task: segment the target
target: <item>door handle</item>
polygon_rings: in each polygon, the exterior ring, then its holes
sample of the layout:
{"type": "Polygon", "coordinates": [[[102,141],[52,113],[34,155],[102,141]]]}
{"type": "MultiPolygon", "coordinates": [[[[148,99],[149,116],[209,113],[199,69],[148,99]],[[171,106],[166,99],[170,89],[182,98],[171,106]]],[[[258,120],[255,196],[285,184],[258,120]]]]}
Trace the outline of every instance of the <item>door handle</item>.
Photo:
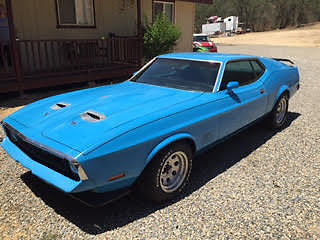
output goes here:
{"type": "Polygon", "coordinates": [[[260,89],[260,94],[264,94],[265,92],[265,90],[264,89],[260,89]]]}

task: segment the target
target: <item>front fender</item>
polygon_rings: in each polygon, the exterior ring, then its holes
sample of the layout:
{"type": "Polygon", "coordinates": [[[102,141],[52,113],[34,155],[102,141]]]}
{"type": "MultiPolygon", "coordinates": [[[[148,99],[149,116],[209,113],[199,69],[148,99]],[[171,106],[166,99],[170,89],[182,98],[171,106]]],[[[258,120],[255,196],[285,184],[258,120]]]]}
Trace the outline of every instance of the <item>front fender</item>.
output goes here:
{"type": "Polygon", "coordinates": [[[174,142],[185,139],[192,140],[196,147],[196,142],[194,138],[188,133],[179,133],[177,134],[176,134],[167,138],[160,143],[155,147],[153,149],[149,155],[148,156],[146,160],[146,164],[148,164],[155,155],[162,149],[174,142]]]}

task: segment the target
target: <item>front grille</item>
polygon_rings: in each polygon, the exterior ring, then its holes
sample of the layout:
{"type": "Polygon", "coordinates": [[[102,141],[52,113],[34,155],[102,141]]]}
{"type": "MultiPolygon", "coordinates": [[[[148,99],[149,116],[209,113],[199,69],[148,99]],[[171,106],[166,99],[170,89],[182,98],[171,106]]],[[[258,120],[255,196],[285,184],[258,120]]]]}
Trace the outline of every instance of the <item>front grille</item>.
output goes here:
{"type": "Polygon", "coordinates": [[[27,155],[33,160],[59,173],[76,181],[81,181],[77,173],[72,172],[69,166],[69,161],[63,157],[57,156],[43,148],[36,145],[30,141],[24,136],[16,130],[7,124],[4,124],[4,129],[7,136],[10,140],[13,143],[22,151],[27,155]]]}

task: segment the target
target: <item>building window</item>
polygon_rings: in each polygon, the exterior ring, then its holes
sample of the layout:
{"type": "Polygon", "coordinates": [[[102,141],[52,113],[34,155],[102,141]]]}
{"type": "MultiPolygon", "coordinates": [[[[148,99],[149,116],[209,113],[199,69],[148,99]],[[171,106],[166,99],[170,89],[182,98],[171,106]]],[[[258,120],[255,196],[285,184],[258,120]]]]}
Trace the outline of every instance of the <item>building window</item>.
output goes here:
{"type": "Polygon", "coordinates": [[[95,27],[94,2],[94,0],[56,0],[57,2],[57,8],[58,26],[61,27],[95,27]]]}
{"type": "Polygon", "coordinates": [[[174,23],[174,2],[166,1],[153,1],[153,20],[155,20],[157,16],[161,15],[162,14],[168,18],[171,23],[174,23]]]}

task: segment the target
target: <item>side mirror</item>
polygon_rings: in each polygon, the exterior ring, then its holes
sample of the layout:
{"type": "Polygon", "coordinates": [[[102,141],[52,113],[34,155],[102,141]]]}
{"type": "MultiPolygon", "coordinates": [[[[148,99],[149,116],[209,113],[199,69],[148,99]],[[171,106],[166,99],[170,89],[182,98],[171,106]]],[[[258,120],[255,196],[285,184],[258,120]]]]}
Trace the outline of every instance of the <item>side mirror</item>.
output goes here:
{"type": "Polygon", "coordinates": [[[233,82],[229,82],[227,85],[227,90],[230,91],[233,89],[234,89],[239,87],[239,82],[235,81],[231,81],[233,82]]]}
{"type": "Polygon", "coordinates": [[[136,76],[138,74],[138,70],[136,73],[135,71],[132,75],[132,76],[136,76]]]}

